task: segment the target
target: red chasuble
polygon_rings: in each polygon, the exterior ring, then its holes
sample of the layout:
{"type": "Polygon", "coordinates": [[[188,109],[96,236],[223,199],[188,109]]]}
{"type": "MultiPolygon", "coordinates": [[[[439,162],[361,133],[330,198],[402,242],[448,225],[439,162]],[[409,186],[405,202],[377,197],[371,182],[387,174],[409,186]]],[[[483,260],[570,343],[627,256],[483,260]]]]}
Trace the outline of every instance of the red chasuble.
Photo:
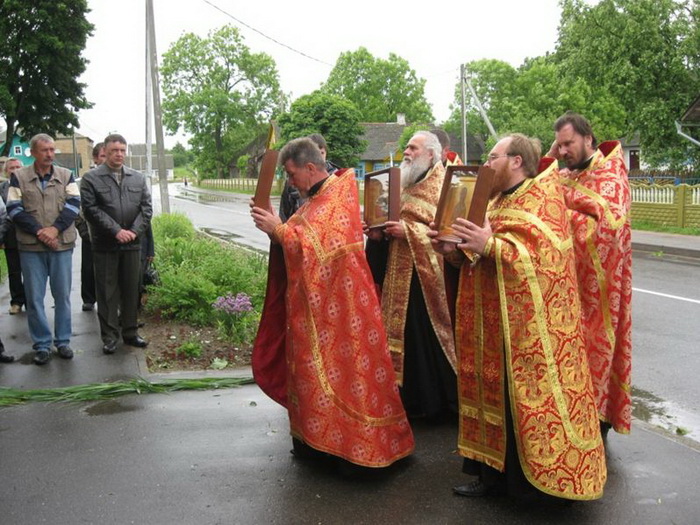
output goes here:
{"type": "Polygon", "coordinates": [[[274,344],[264,345],[265,337],[256,343],[253,365],[260,387],[274,399],[280,400],[279,367],[276,374],[266,370],[255,370],[256,363],[266,365],[282,358],[286,364],[284,388],[292,435],[314,448],[366,467],[384,467],[413,452],[414,440],[396,386],[378,299],[365,255],[354,171],[348,170],[338,177],[332,175],[323,185],[287,222],[276,229],[275,234],[282,247],[286,269],[286,317],[266,320],[267,302],[260,328],[266,335],[272,322],[281,330],[286,327],[285,354],[274,356],[279,347],[274,344]]]}
{"type": "Polygon", "coordinates": [[[491,203],[488,215],[493,232],[484,254],[473,267],[466,261],[462,266],[457,304],[456,340],[457,344],[460,414],[459,453],[503,471],[505,464],[506,438],[504,397],[507,383],[519,460],[526,477],[532,485],[544,493],[568,499],[585,500],[601,497],[607,475],[604,452],[583,338],[572,242],[566,208],[553,163],[535,179],[528,179],[512,194],[499,196],[491,203]]]}
{"type": "Polygon", "coordinates": [[[618,433],[629,433],[631,422],[631,333],[632,257],[630,221],[631,195],[621,145],[617,141],[601,143],[586,171],[575,171],[562,178],[566,203],[571,212],[578,279],[587,352],[600,419],[610,423],[618,433]]]}

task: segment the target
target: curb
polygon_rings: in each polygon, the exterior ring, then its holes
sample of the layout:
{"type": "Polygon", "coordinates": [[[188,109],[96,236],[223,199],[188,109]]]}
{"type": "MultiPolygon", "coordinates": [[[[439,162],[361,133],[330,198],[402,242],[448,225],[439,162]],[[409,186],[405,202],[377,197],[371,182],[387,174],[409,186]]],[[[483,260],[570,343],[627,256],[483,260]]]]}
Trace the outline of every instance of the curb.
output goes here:
{"type": "Polygon", "coordinates": [[[645,252],[648,253],[658,253],[662,255],[670,255],[696,259],[700,259],[700,250],[689,248],[684,248],[662,245],[664,244],[650,244],[633,242],[632,247],[633,251],[645,252]]]}

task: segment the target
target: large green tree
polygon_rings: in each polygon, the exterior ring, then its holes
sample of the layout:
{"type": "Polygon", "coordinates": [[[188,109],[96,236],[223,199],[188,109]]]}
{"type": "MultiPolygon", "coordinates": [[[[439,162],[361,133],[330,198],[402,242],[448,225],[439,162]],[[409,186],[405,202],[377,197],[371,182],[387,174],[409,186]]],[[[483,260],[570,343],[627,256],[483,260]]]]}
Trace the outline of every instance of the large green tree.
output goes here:
{"type": "Polygon", "coordinates": [[[236,28],[228,25],[209,33],[205,39],[191,33],[184,34],[164,53],[161,70],[164,95],[163,110],[163,121],[169,132],[174,133],[181,129],[192,136],[190,143],[195,154],[195,163],[205,176],[213,174],[223,178],[232,162],[231,153],[239,150],[251,141],[259,131],[261,124],[269,120],[284,104],[285,97],[280,90],[278,74],[274,60],[268,54],[251,52],[236,28]]]}
{"type": "Polygon", "coordinates": [[[77,80],[85,70],[87,62],[81,55],[93,27],[85,18],[88,11],[87,0],[56,1],[52,0],[1,0],[0,5],[0,33],[2,37],[3,51],[0,55],[0,113],[5,123],[7,140],[0,154],[7,155],[11,146],[11,138],[17,130],[26,138],[40,132],[52,134],[69,132],[70,128],[78,126],[77,111],[91,107],[84,95],[85,85],[77,80]]]}
{"type": "Polygon", "coordinates": [[[406,60],[392,53],[387,60],[375,58],[366,48],[362,47],[357,50],[341,53],[325,84],[321,88],[324,92],[340,96],[354,103],[361,113],[361,119],[365,122],[394,122],[398,114],[404,114],[408,122],[424,122],[433,120],[432,110],[425,97],[425,79],[419,79],[406,60]]]}
{"type": "Polygon", "coordinates": [[[554,55],[567,81],[582,79],[591,85],[603,86],[620,102],[625,111],[625,135],[639,133],[643,159],[652,164],[682,165],[690,159],[700,160],[700,150],[677,135],[674,123],[700,92],[700,77],[697,69],[700,62],[700,36],[698,32],[698,18],[700,11],[697,0],[602,0],[594,7],[581,0],[561,0],[562,13],[557,50],[554,55]]]}
{"type": "Polygon", "coordinates": [[[281,137],[284,142],[314,133],[321,133],[328,143],[328,159],[341,166],[355,166],[366,146],[365,141],[361,140],[363,129],[360,125],[360,112],[354,104],[346,99],[318,91],[302,96],[291,104],[290,111],[280,116],[279,121],[281,137]]]}
{"type": "MultiPolygon", "coordinates": [[[[478,60],[467,64],[467,71],[475,91],[498,135],[516,132],[539,138],[542,142],[543,152],[547,151],[554,138],[553,122],[568,109],[588,115],[599,136],[609,138],[619,138],[624,130],[624,112],[618,101],[603,87],[590,85],[583,79],[568,79],[562,73],[559,66],[549,56],[527,60],[518,69],[505,62],[491,59],[478,60]]],[[[467,105],[469,132],[481,138],[489,145],[494,143],[471,95],[467,105]]],[[[445,127],[452,132],[461,133],[461,110],[455,109],[445,127]]]]}

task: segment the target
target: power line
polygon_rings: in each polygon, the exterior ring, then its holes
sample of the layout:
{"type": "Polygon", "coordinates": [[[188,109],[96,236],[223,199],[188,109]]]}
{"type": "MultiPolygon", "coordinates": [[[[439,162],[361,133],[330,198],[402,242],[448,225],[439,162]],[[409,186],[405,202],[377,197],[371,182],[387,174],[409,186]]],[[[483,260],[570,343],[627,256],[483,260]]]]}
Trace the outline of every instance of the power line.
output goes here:
{"type": "Polygon", "coordinates": [[[328,66],[333,68],[333,65],[309,55],[277,40],[269,36],[232,15],[210,1],[208,0],[202,0],[206,3],[226,16],[234,20],[238,23],[255,32],[267,39],[287,49],[304,57],[328,66]]]}

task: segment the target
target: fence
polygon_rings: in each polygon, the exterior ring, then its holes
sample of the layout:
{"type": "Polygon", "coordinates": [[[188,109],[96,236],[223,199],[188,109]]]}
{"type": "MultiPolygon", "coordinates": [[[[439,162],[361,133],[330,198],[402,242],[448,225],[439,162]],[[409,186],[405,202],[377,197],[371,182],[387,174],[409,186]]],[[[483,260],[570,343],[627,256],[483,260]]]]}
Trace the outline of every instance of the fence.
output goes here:
{"type": "MultiPolygon", "coordinates": [[[[247,193],[254,193],[258,179],[254,178],[233,178],[229,179],[202,179],[198,185],[203,188],[215,190],[233,191],[247,193]]],[[[276,189],[280,194],[284,185],[284,178],[277,178],[273,185],[273,190],[276,189]]]]}
{"type": "MultiPolygon", "coordinates": [[[[700,184],[696,185],[678,184],[645,184],[632,179],[631,183],[632,209],[631,213],[633,219],[652,223],[660,226],[691,227],[700,228],[700,184]]],[[[199,182],[200,187],[210,189],[254,193],[257,183],[257,179],[247,178],[236,178],[234,179],[205,179],[199,182]]],[[[284,178],[275,180],[273,189],[280,195],[284,184],[284,178]]],[[[358,182],[361,201],[362,197],[363,184],[358,182]]]]}
{"type": "Polygon", "coordinates": [[[632,198],[631,215],[634,220],[645,221],[658,225],[680,227],[700,227],[700,185],[692,185],[682,184],[678,185],[656,184],[650,185],[637,182],[631,182],[631,194],[632,198]]]}

